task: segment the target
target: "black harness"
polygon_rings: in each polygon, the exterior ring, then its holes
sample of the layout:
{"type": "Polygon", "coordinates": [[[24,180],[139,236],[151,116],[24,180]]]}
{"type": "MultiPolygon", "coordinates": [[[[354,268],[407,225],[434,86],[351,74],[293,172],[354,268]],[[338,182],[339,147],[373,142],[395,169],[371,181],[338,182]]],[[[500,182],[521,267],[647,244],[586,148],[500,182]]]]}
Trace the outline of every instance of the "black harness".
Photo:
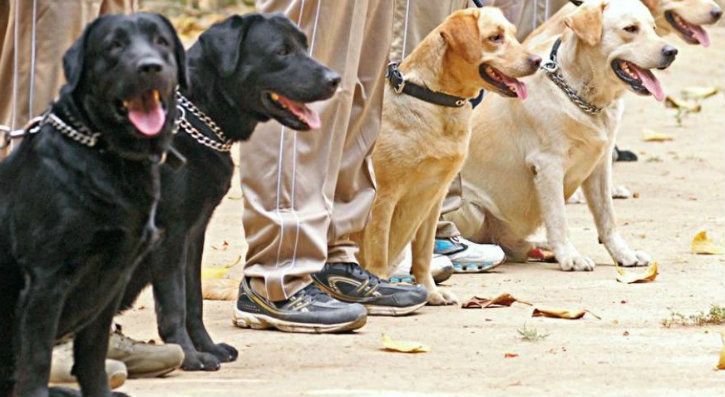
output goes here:
{"type": "Polygon", "coordinates": [[[469,99],[434,91],[420,85],[406,81],[402,74],[398,68],[398,62],[393,62],[389,64],[386,76],[393,90],[398,94],[402,93],[417,98],[426,102],[446,107],[459,108],[465,106],[469,99]]]}

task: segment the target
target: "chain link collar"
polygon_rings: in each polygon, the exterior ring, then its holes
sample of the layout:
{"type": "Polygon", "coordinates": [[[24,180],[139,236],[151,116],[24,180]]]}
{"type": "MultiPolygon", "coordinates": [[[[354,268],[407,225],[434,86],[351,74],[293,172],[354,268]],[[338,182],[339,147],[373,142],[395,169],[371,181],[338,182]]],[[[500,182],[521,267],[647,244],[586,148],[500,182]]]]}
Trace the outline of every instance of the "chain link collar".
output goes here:
{"type": "Polygon", "coordinates": [[[602,112],[603,108],[592,105],[579,95],[576,90],[569,85],[561,72],[559,64],[557,62],[557,56],[558,50],[561,44],[561,40],[559,37],[552,48],[550,55],[550,61],[543,64],[540,68],[545,71],[550,80],[551,80],[566,94],[568,98],[584,112],[591,115],[595,115],[602,112]]]}
{"type": "Polygon", "coordinates": [[[177,91],[177,99],[178,105],[177,107],[180,112],[179,119],[179,124],[182,130],[188,134],[200,144],[219,152],[230,152],[234,142],[224,134],[220,127],[208,116],[199,109],[189,100],[177,91]],[[191,124],[187,119],[187,112],[191,113],[198,119],[217,137],[219,141],[215,141],[202,133],[191,124]]]}

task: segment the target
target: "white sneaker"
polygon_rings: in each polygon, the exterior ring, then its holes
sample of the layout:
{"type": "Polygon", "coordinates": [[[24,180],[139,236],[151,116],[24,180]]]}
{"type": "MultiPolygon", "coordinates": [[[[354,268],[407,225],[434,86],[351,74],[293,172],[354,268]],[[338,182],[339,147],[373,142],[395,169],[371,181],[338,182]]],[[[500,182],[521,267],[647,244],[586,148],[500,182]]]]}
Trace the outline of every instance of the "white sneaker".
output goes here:
{"type": "MultiPolygon", "coordinates": [[[[395,270],[390,278],[390,282],[407,283],[414,283],[416,278],[411,274],[412,260],[411,248],[409,244],[398,259],[398,263],[395,270]]],[[[454,271],[453,263],[451,261],[447,256],[434,253],[431,263],[431,272],[435,283],[439,284],[449,279],[454,271]]]]}
{"type": "Polygon", "coordinates": [[[505,260],[505,253],[499,246],[491,244],[478,244],[467,240],[462,237],[459,236],[455,237],[440,239],[436,239],[434,253],[446,256],[451,260],[455,273],[486,272],[502,264],[505,260]]]}

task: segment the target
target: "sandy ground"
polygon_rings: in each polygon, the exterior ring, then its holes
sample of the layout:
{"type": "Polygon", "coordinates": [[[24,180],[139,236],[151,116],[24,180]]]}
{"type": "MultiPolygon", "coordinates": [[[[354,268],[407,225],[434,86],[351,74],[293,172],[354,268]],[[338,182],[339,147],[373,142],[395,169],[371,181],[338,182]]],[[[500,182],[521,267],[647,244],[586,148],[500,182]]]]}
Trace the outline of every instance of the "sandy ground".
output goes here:
{"type": "MultiPolygon", "coordinates": [[[[713,371],[721,345],[718,327],[664,328],[661,323],[673,310],[688,314],[708,310],[711,304],[725,304],[725,256],[695,256],[688,251],[691,238],[701,227],[725,241],[725,112],[725,96],[721,95],[703,102],[704,112],[688,117],[683,128],[677,127],[672,113],[651,98],[626,97],[628,106],[620,141],[622,147],[634,149],[642,156],[638,163],[615,165],[615,181],[639,193],[639,198],[615,202],[622,233],[634,247],[648,251],[661,263],[661,274],[653,284],[624,285],[615,282],[615,270],[604,248],[598,244],[593,223],[585,205],[569,205],[570,236],[581,251],[593,257],[601,265],[592,273],[563,273],[553,264],[506,264],[493,274],[456,275],[444,285],[464,300],[474,295],[491,296],[506,292],[522,299],[554,307],[587,309],[601,316],[601,321],[589,316],[577,321],[531,318],[531,308],[521,305],[501,309],[465,310],[455,307],[426,307],[416,315],[403,318],[372,317],[361,331],[345,335],[300,335],[236,329],[231,323],[232,302],[206,302],[205,319],[215,340],[228,342],[240,349],[240,358],[215,373],[192,373],[178,371],[162,379],[129,381],[121,390],[137,396],[493,396],[591,395],[602,396],[725,396],[725,371],[713,371]],[[381,351],[382,332],[399,339],[416,340],[432,346],[431,353],[409,355],[381,351]],[[522,341],[516,331],[526,325],[550,335],[537,343],[522,341]],[[676,137],[668,143],[644,143],[641,138],[644,127],[676,137]],[[519,354],[514,358],[504,358],[507,353],[519,354]]],[[[711,49],[688,47],[677,41],[681,57],[671,69],[659,74],[669,93],[694,85],[725,85],[725,28],[715,30],[711,49]]],[[[244,251],[241,221],[242,199],[237,185],[218,210],[207,239],[206,266],[234,262],[244,251]],[[230,245],[227,250],[213,249],[227,240],[230,245]]],[[[119,319],[131,337],[156,339],[151,298],[146,293],[135,310],[119,319]]]]}

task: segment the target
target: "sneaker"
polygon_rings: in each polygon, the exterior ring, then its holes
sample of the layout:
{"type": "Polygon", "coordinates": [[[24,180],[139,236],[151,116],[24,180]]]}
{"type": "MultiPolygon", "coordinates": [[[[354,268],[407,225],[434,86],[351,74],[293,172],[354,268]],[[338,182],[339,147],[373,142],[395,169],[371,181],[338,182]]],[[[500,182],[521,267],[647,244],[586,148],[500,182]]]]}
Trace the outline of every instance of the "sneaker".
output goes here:
{"type": "Polygon", "coordinates": [[[499,246],[487,244],[477,244],[469,241],[459,236],[455,237],[440,239],[436,239],[434,253],[445,255],[451,260],[456,273],[486,272],[502,264],[505,260],[505,253],[499,246]]]}
{"type": "Polygon", "coordinates": [[[110,338],[107,358],[122,361],[125,365],[127,369],[129,378],[146,378],[159,377],[169,373],[181,367],[184,359],[184,354],[182,349],[179,345],[173,344],[156,344],[152,342],[147,343],[135,340],[123,334],[120,325],[115,324],[115,329],[110,338]]]}
{"type": "MultiPolygon", "coordinates": [[[[54,348],[52,357],[49,383],[54,384],[77,384],[77,378],[72,374],[73,362],[73,342],[69,341],[54,348]]],[[[105,359],[105,370],[107,375],[109,387],[112,389],[120,388],[125,382],[128,376],[127,369],[124,363],[120,361],[109,359],[105,359]]]]}
{"type": "Polygon", "coordinates": [[[417,286],[393,284],[379,278],[365,270],[359,265],[355,263],[327,263],[321,272],[312,275],[314,282],[326,293],[343,302],[359,303],[365,306],[371,315],[389,315],[394,316],[405,315],[413,312],[426,304],[427,298],[427,291],[421,286],[417,286]]]}
{"type": "MultiPolygon", "coordinates": [[[[438,254],[433,254],[431,265],[431,271],[434,282],[438,284],[445,282],[451,277],[454,272],[453,264],[447,256],[438,254]]],[[[389,279],[390,282],[395,283],[407,283],[411,284],[415,283],[415,277],[411,274],[412,260],[409,247],[408,245],[403,253],[405,253],[402,259],[398,264],[393,272],[393,274],[389,279]]]]}
{"type": "Polygon", "coordinates": [[[351,331],[362,327],[367,322],[367,311],[362,305],[341,302],[322,292],[315,284],[311,284],[284,301],[278,302],[271,302],[251,289],[246,279],[241,282],[240,292],[234,314],[234,321],[235,325],[242,328],[263,329],[275,329],[286,332],[307,333],[334,333],[351,331]]]}

